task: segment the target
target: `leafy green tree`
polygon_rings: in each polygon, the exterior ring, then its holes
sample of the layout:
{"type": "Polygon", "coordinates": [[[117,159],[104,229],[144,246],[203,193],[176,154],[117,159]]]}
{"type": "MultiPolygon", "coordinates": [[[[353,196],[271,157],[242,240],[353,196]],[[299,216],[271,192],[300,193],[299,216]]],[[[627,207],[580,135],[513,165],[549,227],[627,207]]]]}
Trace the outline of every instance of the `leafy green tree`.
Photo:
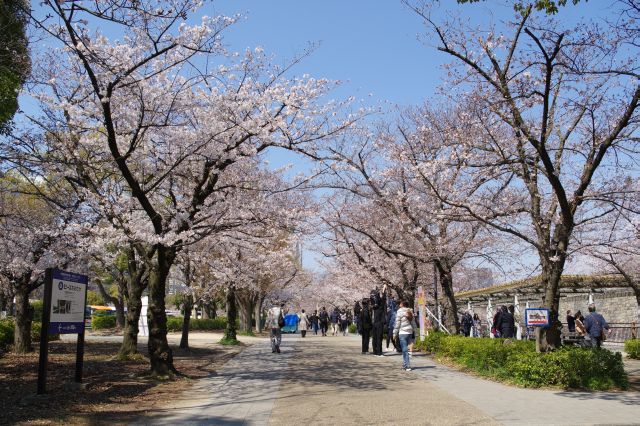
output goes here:
{"type": "Polygon", "coordinates": [[[27,11],[28,4],[27,0],[0,0],[0,134],[5,133],[9,130],[11,121],[18,108],[18,93],[21,87],[25,82],[30,70],[30,62],[28,52],[28,42],[25,29],[27,21],[27,11]]]}
{"type": "MultiPolygon", "coordinates": [[[[539,11],[544,11],[548,14],[554,14],[558,12],[558,6],[564,6],[568,3],[577,4],[582,0],[535,0],[533,1],[516,1],[514,4],[514,8],[519,11],[524,10],[531,6],[539,11]]],[[[457,0],[458,3],[475,3],[486,0],[457,0]]]]}
{"type": "Polygon", "coordinates": [[[95,291],[89,290],[87,293],[87,305],[105,305],[105,302],[103,298],[99,293],[95,291]]]}

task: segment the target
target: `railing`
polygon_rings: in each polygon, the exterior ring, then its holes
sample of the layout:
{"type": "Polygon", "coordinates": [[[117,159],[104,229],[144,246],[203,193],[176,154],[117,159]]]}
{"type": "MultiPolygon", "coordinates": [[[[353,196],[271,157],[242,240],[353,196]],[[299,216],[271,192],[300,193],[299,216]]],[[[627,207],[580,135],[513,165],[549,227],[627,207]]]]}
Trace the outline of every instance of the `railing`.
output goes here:
{"type": "MultiPolygon", "coordinates": [[[[640,329],[637,323],[633,322],[634,323],[608,323],[609,327],[606,341],[610,343],[624,343],[627,339],[637,338],[640,334],[640,329]]],[[[567,324],[563,323],[563,328],[562,330],[563,334],[568,334],[568,329],[567,324]]]]}

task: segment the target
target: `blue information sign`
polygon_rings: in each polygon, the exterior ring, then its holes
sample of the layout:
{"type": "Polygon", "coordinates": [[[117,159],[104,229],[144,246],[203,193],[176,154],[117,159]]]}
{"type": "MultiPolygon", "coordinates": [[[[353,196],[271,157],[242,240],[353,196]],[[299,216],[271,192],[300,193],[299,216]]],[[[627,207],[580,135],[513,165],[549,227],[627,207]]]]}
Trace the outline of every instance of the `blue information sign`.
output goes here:
{"type": "Polygon", "coordinates": [[[525,323],[527,327],[548,327],[550,324],[550,313],[549,309],[543,308],[530,308],[525,310],[525,323]]]}
{"type": "Polygon", "coordinates": [[[88,276],[55,269],[52,272],[52,282],[49,333],[56,334],[77,334],[84,332],[84,322],[86,298],[86,293],[88,285],[88,276]]]}

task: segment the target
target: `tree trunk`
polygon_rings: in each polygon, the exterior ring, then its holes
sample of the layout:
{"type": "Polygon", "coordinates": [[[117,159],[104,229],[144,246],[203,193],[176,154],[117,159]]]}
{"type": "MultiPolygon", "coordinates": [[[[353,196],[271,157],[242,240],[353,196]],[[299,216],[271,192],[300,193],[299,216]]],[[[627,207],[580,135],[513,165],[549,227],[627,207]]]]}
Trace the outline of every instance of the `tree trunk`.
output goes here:
{"type": "Polygon", "coordinates": [[[232,342],[237,340],[236,331],[236,327],[237,311],[236,302],[235,287],[232,285],[228,288],[226,297],[227,309],[227,325],[224,337],[224,340],[232,342]]]}
{"type": "Polygon", "coordinates": [[[193,308],[193,296],[190,294],[185,297],[184,306],[184,315],[182,329],[182,334],[180,343],[179,347],[183,349],[189,349],[189,343],[188,341],[189,337],[189,328],[190,320],[193,308]]]}
{"type": "Polygon", "coordinates": [[[124,329],[125,324],[124,301],[122,293],[123,286],[127,284],[125,283],[118,282],[118,297],[114,297],[109,294],[104,287],[100,280],[96,280],[97,287],[102,297],[106,303],[112,303],[116,310],[116,326],[121,329],[124,329]]]}
{"type": "Polygon", "coordinates": [[[259,333],[258,334],[262,332],[262,320],[261,315],[264,298],[264,296],[259,296],[257,301],[255,305],[254,315],[256,326],[255,325],[256,333],[259,333]]]}
{"type": "Polygon", "coordinates": [[[216,318],[216,304],[215,300],[207,300],[203,301],[202,306],[203,317],[206,318],[212,319],[216,318]]]}
{"type": "Polygon", "coordinates": [[[121,347],[118,354],[118,359],[126,359],[137,356],[139,353],[137,347],[137,339],[139,331],[138,326],[142,308],[142,304],[141,297],[144,286],[139,282],[136,283],[134,277],[130,286],[129,295],[127,302],[127,311],[125,317],[123,332],[123,339],[121,347]]]}
{"type": "Polygon", "coordinates": [[[550,313],[550,326],[546,328],[541,327],[537,327],[535,332],[536,340],[536,352],[546,352],[559,348],[561,344],[560,331],[561,324],[559,320],[559,305],[560,299],[559,286],[564,265],[565,260],[563,256],[556,262],[543,261],[542,273],[541,277],[545,292],[543,302],[543,306],[549,309],[550,313]]]}
{"type": "Polygon", "coordinates": [[[443,310],[446,314],[443,323],[452,334],[458,334],[460,331],[460,324],[458,316],[457,301],[456,303],[453,287],[453,278],[451,269],[443,262],[436,262],[437,269],[439,276],[440,285],[444,295],[442,302],[443,306],[443,310]]]}
{"type": "Polygon", "coordinates": [[[167,278],[175,256],[174,251],[160,244],[156,245],[156,262],[149,275],[149,293],[148,322],[149,330],[148,349],[151,366],[151,375],[164,377],[177,372],[173,364],[173,356],[167,340],[167,319],[165,309],[165,291],[167,278]]]}
{"type": "Polygon", "coordinates": [[[29,293],[27,285],[25,283],[21,283],[16,290],[15,295],[16,314],[15,318],[14,339],[14,351],[17,353],[25,353],[33,351],[31,337],[32,309],[29,303],[29,293]]]}
{"type": "Polygon", "coordinates": [[[236,291],[236,299],[240,307],[239,311],[240,315],[240,330],[244,333],[250,333],[252,329],[253,312],[255,305],[255,297],[252,291],[244,290],[242,291],[236,291]]]}

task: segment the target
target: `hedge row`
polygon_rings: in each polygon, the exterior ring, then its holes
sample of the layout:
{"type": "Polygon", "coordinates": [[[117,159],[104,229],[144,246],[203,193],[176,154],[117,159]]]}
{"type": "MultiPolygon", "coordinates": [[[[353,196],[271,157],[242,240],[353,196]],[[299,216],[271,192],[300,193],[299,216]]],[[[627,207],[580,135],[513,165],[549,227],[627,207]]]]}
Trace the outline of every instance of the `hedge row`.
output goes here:
{"type": "MultiPolygon", "coordinates": [[[[227,325],[227,321],[226,317],[217,317],[212,319],[197,319],[191,318],[189,324],[189,330],[221,330],[225,329],[227,325]]],[[[182,331],[183,319],[182,317],[167,317],[167,330],[173,332],[182,331]]]]}
{"type": "Polygon", "coordinates": [[[640,359],[640,339],[631,339],[626,341],[625,342],[625,351],[629,357],[629,358],[640,359]]]}
{"type": "MultiPolygon", "coordinates": [[[[8,349],[9,346],[13,344],[14,340],[14,327],[15,327],[13,318],[0,319],[0,350],[4,351],[8,349]]],[[[41,322],[32,321],[31,334],[32,342],[39,342],[41,333],[41,322]]],[[[59,335],[57,334],[48,336],[50,341],[59,339],[59,335]]]]}
{"type": "Polygon", "coordinates": [[[417,347],[449,360],[480,375],[498,379],[526,387],[559,387],[565,389],[574,389],[605,390],[614,388],[627,389],[628,382],[620,353],[614,353],[607,350],[599,350],[576,347],[564,347],[558,350],[546,353],[536,353],[534,341],[505,341],[505,339],[467,338],[460,336],[450,336],[439,333],[431,333],[424,340],[417,343],[417,347]]]}
{"type": "Polygon", "coordinates": [[[93,315],[92,318],[91,328],[94,330],[116,328],[116,317],[113,315],[93,315]]]}

